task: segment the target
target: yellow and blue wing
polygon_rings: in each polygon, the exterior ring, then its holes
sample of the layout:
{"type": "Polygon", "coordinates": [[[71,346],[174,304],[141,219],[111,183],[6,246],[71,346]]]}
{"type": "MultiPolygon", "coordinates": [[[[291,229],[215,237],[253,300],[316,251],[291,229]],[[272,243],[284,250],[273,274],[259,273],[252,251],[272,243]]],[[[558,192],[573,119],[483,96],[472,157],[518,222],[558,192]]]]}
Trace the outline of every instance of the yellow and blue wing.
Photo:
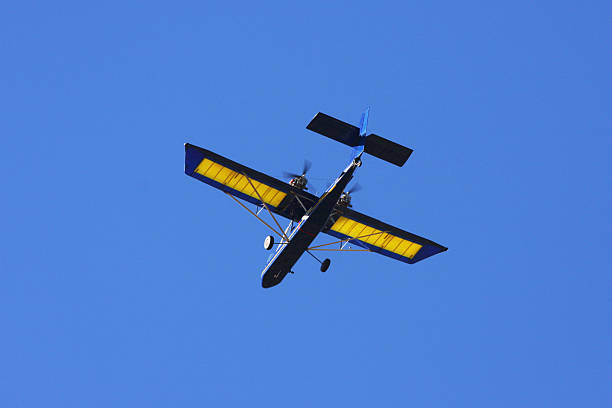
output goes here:
{"type": "Polygon", "coordinates": [[[262,199],[270,209],[270,210],[284,217],[298,221],[305,213],[304,207],[309,208],[317,201],[317,197],[307,192],[295,188],[275,178],[254,170],[203,148],[185,143],[185,173],[190,176],[232,195],[256,205],[262,205],[262,199]]]}
{"type": "MultiPolygon", "coordinates": [[[[260,195],[271,211],[286,218],[297,221],[319,200],[316,196],[291,186],[277,179],[252,169],[205,149],[189,144],[185,144],[185,173],[190,176],[234,196],[257,205],[261,205],[260,195]]],[[[358,212],[337,206],[322,232],[343,240],[351,239],[351,243],[392,258],[408,263],[414,263],[448,249],[434,242],[400,229],[358,212]]]]}
{"type": "Polygon", "coordinates": [[[332,216],[323,232],[343,240],[350,239],[351,243],[370,250],[406,263],[412,264],[431,256],[447,250],[448,248],[427,239],[405,231],[348,208],[332,216]]]}

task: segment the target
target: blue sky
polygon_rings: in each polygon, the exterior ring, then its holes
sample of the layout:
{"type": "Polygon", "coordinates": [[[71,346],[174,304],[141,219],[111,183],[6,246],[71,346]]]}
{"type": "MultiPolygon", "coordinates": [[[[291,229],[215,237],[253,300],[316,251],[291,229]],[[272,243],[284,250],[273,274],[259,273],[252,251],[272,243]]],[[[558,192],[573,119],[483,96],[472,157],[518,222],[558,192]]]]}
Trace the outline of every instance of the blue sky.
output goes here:
{"type": "Polygon", "coordinates": [[[390,2],[248,2],[104,3],[7,1],[0,6],[0,126],[2,142],[0,169],[2,232],[0,238],[0,399],[6,407],[259,406],[423,406],[427,407],[612,406],[611,150],[611,7],[609,2],[513,2],[504,6],[485,1],[408,3],[390,2]],[[223,194],[183,174],[183,142],[196,144],[276,177],[299,168],[305,157],[313,161],[312,180],[321,188],[345,166],[351,150],[304,128],[318,110],[355,124],[365,106],[372,106],[370,130],[416,150],[403,169],[367,156],[356,177],[364,189],[354,196],[353,208],[450,247],[449,251],[411,266],[374,254],[335,254],[325,275],[305,256],[279,287],[262,290],[259,276],[267,255],[262,244],[267,231],[223,194]]]}

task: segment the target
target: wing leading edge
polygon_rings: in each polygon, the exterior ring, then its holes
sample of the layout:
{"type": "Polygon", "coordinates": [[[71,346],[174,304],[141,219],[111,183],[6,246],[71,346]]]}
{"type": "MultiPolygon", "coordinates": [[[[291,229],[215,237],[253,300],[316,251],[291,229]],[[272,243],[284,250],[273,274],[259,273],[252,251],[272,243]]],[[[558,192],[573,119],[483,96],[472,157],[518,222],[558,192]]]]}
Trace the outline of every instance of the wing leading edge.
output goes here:
{"type": "Polygon", "coordinates": [[[351,243],[406,263],[412,264],[439,253],[447,250],[448,248],[427,239],[400,229],[358,212],[346,208],[339,214],[332,218],[323,232],[342,240],[350,239],[351,243]]]}

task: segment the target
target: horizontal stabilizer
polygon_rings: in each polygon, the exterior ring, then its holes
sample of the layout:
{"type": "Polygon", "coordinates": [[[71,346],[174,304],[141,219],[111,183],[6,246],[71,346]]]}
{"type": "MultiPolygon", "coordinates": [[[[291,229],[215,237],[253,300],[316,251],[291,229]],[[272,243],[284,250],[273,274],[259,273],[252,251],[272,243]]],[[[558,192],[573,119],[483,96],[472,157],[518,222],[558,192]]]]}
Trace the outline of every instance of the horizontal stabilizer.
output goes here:
{"type": "Polygon", "coordinates": [[[361,139],[359,134],[360,132],[359,128],[344,122],[320,112],[310,121],[306,128],[310,130],[325,136],[352,147],[360,145],[361,139]]]}
{"type": "Polygon", "coordinates": [[[401,167],[407,160],[413,151],[412,149],[406,147],[374,134],[362,137],[361,132],[365,136],[368,114],[367,110],[363,116],[361,125],[362,129],[320,112],[316,114],[306,128],[310,130],[352,147],[360,146],[364,146],[364,152],[381,159],[401,167]]]}
{"type": "Polygon", "coordinates": [[[391,141],[374,134],[371,134],[366,137],[365,147],[364,152],[376,157],[401,167],[408,159],[413,151],[412,149],[406,147],[391,141]]]}

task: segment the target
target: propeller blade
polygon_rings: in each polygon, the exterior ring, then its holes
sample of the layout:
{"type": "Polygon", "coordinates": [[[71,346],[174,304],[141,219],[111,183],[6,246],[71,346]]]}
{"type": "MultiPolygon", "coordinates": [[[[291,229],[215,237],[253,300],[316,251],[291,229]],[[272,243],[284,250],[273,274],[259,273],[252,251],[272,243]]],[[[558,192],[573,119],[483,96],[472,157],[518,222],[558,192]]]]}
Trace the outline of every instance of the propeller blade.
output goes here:
{"type": "Polygon", "coordinates": [[[305,159],[304,162],[303,168],[302,175],[305,175],[308,171],[311,168],[312,164],[309,160],[305,159]]]}
{"type": "Polygon", "coordinates": [[[301,176],[301,175],[284,171],[283,174],[285,178],[296,178],[301,176]]]}
{"type": "Polygon", "coordinates": [[[355,183],[348,191],[349,194],[351,194],[355,192],[359,191],[363,188],[362,187],[359,183],[355,183]]]}
{"type": "Polygon", "coordinates": [[[303,167],[302,174],[298,174],[290,172],[283,172],[284,177],[289,178],[295,178],[305,176],[309,170],[311,168],[312,164],[309,160],[305,159],[304,162],[303,167]]]}

